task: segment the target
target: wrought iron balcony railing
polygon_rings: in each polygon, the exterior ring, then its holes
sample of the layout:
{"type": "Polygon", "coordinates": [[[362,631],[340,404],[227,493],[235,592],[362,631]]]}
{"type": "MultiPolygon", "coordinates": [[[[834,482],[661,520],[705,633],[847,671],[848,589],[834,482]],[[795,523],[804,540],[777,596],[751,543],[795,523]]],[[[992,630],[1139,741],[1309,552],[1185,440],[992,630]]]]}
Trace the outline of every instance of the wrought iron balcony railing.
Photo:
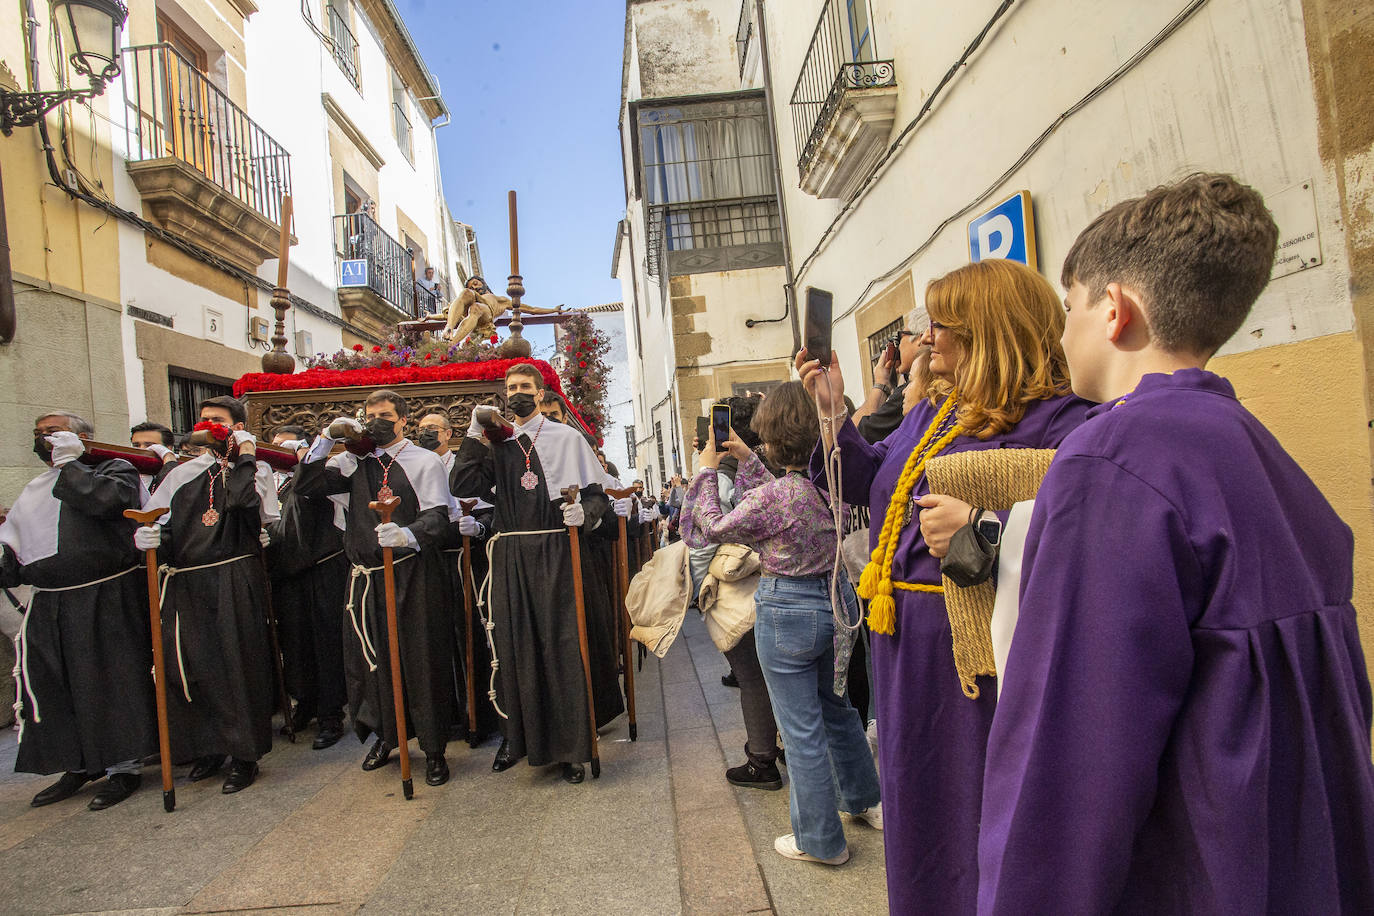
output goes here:
{"type": "Polygon", "coordinates": [[[365,212],[334,216],[335,249],[343,260],[366,262],[366,286],[407,318],[419,318],[418,293],[429,294],[415,282],[411,252],[388,234],[365,212]]]}
{"type": "Polygon", "coordinates": [[[856,38],[853,33],[858,28],[844,0],[826,0],[801,69],[791,100],[796,145],[799,155],[799,170],[804,174],[810,165],[823,134],[847,91],[896,85],[894,61],[863,59],[871,56],[874,45],[869,25],[863,25],[864,34],[856,38]]]}
{"type": "Polygon", "coordinates": [[[128,160],[145,161],[166,158],[181,160],[272,223],[280,223],[281,195],[290,192],[290,154],[168,43],[124,48],[123,81],[125,95],[128,160]]]}
{"type": "Polygon", "coordinates": [[[413,156],[412,138],[413,127],[410,119],[401,103],[393,101],[393,110],[395,138],[403,154],[410,160],[413,156]]]}
{"type": "Polygon", "coordinates": [[[652,277],[660,277],[663,264],[669,253],[705,249],[721,249],[781,243],[780,211],[776,197],[771,195],[727,200],[695,201],[649,207],[646,271],[652,277]]]}
{"type": "Polygon", "coordinates": [[[356,88],[360,88],[358,42],[349,28],[343,14],[332,2],[328,7],[328,24],[334,60],[356,88]]]}

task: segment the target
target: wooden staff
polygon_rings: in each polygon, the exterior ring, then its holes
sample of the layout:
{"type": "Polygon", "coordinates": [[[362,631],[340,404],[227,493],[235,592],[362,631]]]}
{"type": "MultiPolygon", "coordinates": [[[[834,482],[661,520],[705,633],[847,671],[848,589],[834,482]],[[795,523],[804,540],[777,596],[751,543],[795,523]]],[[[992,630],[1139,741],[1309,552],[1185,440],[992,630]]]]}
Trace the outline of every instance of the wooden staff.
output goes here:
{"type": "MultiPolygon", "coordinates": [[[[393,549],[385,546],[382,551],[391,676],[404,798],[408,800],[413,799],[413,786],[411,774],[400,656],[393,558],[393,549]]],[[[393,511],[402,503],[398,497],[386,500],[369,502],[369,507],[380,516],[382,524],[390,523],[393,511]]]]}
{"type": "MultiPolygon", "coordinates": [[[[597,725],[590,660],[580,552],[579,529],[575,526],[568,526],[579,643],[586,687],[591,743],[591,767],[593,778],[599,778],[600,768],[597,725]]],[[[576,503],[580,488],[576,485],[565,488],[561,491],[567,506],[576,503]]]]}
{"type": "MultiPolygon", "coordinates": [[[[479,742],[476,719],[476,700],[474,648],[474,586],[471,561],[471,536],[462,535],[462,571],[465,624],[465,662],[467,677],[467,696],[468,742],[470,747],[476,748],[479,742]]],[[[463,515],[470,515],[478,500],[458,500],[463,515]]]]}
{"type": "Polygon", "coordinates": [[[280,706],[284,719],[282,732],[292,744],[296,739],[290,700],[285,683],[283,657],[280,645],[277,620],[272,599],[271,580],[266,560],[265,548],[261,548],[258,554],[259,563],[262,571],[271,652],[273,657],[280,706]]]}
{"type": "MultiPolygon", "coordinates": [[[[175,809],[176,802],[172,779],[172,767],[168,719],[165,669],[161,621],[157,549],[145,550],[145,556],[153,657],[157,721],[164,810],[169,813],[175,809]]],[[[148,528],[154,528],[158,519],[170,510],[165,507],[146,511],[124,509],[124,516],[148,528]]]]}
{"type": "MultiPolygon", "coordinates": [[[[617,629],[624,669],[625,686],[630,740],[637,741],[637,724],[636,717],[634,655],[633,644],[629,635],[631,626],[625,601],[629,585],[629,565],[627,519],[618,515],[619,537],[616,556],[618,625],[617,629]]],[[[607,495],[616,500],[636,496],[640,490],[638,486],[624,489],[606,489],[607,495]]],[[[637,511],[638,499],[632,502],[637,511]]]]}

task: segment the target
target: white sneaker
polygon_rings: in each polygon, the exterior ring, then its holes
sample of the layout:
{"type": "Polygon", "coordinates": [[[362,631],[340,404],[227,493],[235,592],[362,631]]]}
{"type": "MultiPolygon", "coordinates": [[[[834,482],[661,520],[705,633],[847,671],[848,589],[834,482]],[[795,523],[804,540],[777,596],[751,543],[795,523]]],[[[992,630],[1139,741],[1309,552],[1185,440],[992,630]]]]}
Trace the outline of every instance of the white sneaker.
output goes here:
{"type": "Polygon", "coordinates": [[[797,845],[794,833],[778,837],[775,841],[774,848],[779,854],[790,859],[812,862],[834,866],[842,865],[850,859],[850,853],[847,848],[838,856],[830,858],[821,858],[813,856],[801,850],[797,845]]]}
{"type": "Polygon", "coordinates": [[[878,757],[878,738],[877,721],[874,719],[867,722],[866,735],[871,752],[875,759],[878,757]]]}
{"type": "Polygon", "coordinates": [[[879,831],[883,831],[883,823],[881,803],[875,805],[860,812],[852,814],[851,817],[856,820],[861,820],[865,822],[874,829],[879,831]]]}

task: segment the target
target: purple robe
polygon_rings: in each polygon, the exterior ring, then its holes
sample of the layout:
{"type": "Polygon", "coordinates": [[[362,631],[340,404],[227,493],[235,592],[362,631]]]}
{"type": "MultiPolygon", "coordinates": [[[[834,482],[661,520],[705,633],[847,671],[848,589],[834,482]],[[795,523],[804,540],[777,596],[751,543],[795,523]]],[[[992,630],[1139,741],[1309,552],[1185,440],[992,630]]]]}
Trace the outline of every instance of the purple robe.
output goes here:
{"type": "Polygon", "coordinates": [[[988,749],[980,859],[979,913],[1369,913],[1374,906],[1374,772],[1370,760],[1371,695],[1352,602],[1352,533],[1272,435],[1238,403],[1229,382],[1199,369],[1145,377],[1125,399],[1101,408],[1063,443],[1037,497],[1026,547],[1020,614],[988,749]]]}
{"type": "MultiPolygon", "coordinates": [[[[892,914],[972,914],[976,908],[978,827],[986,742],[996,703],[996,685],[988,678],[980,679],[981,697],[973,701],[963,694],[953,658],[951,630],[942,594],[895,590],[896,623],[894,636],[871,634],[889,905],[892,914]]],[[[875,547],[895,486],[907,459],[932,422],[937,408],[922,400],[891,436],[873,446],[864,441],[850,422],[837,434],[843,456],[842,481],[847,502],[871,506],[870,548],[875,547]]],[[[1090,403],[1067,396],[1031,402],[1023,419],[1011,430],[984,440],[962,435],[939,454],[999,448],[1052,448],[1084,420],[1090,403]]],[[[930,555],[914,518],[900,534],[893,565],[893,580],[940,584],[939,561],[930,555]]],[[[818,450],[812,461],[813,480],[824,486],[818,450]]],[[[912,492],[915,499],[930,492],[923,477],[912,492]]]]}

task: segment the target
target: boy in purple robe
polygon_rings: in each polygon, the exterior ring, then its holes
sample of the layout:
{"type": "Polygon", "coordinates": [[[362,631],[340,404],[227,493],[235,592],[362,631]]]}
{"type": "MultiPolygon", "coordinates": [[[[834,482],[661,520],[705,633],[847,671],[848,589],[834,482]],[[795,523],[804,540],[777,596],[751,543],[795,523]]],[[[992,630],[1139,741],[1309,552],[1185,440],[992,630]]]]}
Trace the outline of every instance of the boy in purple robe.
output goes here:
{"type": "Polygon", "coordinates": [[[1202,367],[1238,329],[1270,277],[1278,230],[1258,193],[1225,175],[1196,175],[1115,206],[1079,236],[1063,265],[1067,318],[1063,341],[1076,394],[1103,403],[1062,444],[1038,495],[1026,543],[1019,617],[987,750],[979,855],[979,913],[1367,913],[1374,904],[1374,771],[1370,760],[1371,693],[1351,602],[1353,542],[1350,530],[1273,436],[1238,401],[1230,384],[1202,367]]]}

